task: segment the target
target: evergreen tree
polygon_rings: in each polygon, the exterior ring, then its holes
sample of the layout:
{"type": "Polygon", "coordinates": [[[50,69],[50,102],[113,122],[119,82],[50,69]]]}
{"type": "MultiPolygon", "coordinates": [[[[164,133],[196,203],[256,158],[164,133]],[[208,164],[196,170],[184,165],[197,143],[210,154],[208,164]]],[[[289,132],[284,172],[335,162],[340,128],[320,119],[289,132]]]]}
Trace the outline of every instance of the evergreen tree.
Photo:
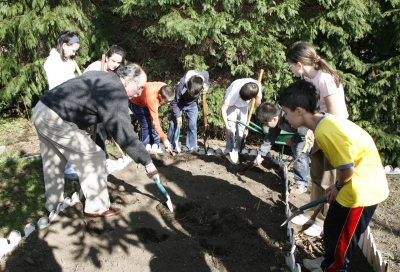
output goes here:
{"type": "MultiPolygon", "coordinates": [[[[175,84],[187,69],[209,70],[213,82],[208,98],[209,121],[216,135],[223,130],[219,111],[225,90],[233,80],[242,77],[256,78],[260,69],[264,68],[263,88],[264,100],[275,102],[280,90],[296,80],[287,68],[285,54],[288,47],[295,42],[302,40],[314,45],[322,56],[338,70],[343,79],[350,118],[368,131],[374,138],[386,164],[400,165],[400,155],[395,152],[400,146],[398,122],[399,116],[398,110],[400,85],[400,23],[399,12],[400,0],[284,0],[280,1],[264,0],[259,1],[253,0],[242,1],[234,0],[175,0],[73,1],[69,0],[55,1],[9,1],[0,3],[0,40],[1,44],[0,59],[1,66],[0,77],[0,112],[11,106],[26,104],[29,108],[47,87],[42,65],[60,32],[69,29],[79,33],[81,41],[78,62],[81,67],[99,58],[111,44],[117,43],[128,51],[127,59],[141,64],[147,68],[149,80],[160,80],[175,84]]],[[[162,119],[168,124],[168,111],[164,109],[162,119]]]]}

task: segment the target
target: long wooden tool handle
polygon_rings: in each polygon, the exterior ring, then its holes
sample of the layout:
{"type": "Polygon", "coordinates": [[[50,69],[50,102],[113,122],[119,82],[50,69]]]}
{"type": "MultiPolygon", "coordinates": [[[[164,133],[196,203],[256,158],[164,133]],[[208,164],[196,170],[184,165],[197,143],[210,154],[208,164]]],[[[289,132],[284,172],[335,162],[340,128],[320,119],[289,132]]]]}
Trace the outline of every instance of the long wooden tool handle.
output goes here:
{"type": "Polygon", "coordinates": [[[106,59],[106,55],[104,54],[102,55],[101,66],[101,71],[104,71],[105,63],[106,59]]]}
{"type": "Polygon", "coordinates": [[[207,106],[206,97],[206,93],[203,93],[203,111],[204,119],[205,127],[209,126],[208,125],[207,120],[207,106]]]}
{"type": "MultiPolygon", "coordinates": [[[[251,103],[250,109],[248,113],[248,116],[246,124],[249,125],[253,112],[255,104],[255,98],[252,98],[251,103]]],[[[261,68],[258,79],[258,83],[261,83],[264,70],[262,69],[261,68]]],[[[245,129],[245,133],[243,134],[247,135],[247,129],[245,129]]]]}
{"type": "Polygon", "coordinates": [[[82,75],[82,73],[80,69],[75,60],[74,59],[74,64],[77,71],[79,75],[82,75]]]}
{"type": "Polygon", "coordinates": [[[118,144],[112,136],[111,137],[111,138],[113,142],[121,154],[122,158],[126,155],[125,154],[118,144]]]}

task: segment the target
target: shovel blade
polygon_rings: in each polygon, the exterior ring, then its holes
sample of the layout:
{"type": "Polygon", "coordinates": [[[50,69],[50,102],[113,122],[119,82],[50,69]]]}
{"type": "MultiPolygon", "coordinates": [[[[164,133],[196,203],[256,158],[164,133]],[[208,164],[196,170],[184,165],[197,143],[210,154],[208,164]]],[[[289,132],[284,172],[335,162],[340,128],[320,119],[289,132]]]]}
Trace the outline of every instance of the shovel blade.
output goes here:
{"type": "Polygon", "coordinates": [[[238,152],[236,151],[231,151],[233,152],[229,152],[230,158],[233,163],[237,163],[238,161],[238,152]]]}
{"type": "Polygon", "coordinates": [[[301,210],[297,210],[297,211],[291,214],[281,225],[281,227],[288,223],[289,222],[295,217],[303,213],[303,211],[301,210]]]}
{"type": "Polygon", "coordinates": [[[238,161],[238,154],[237,150],[235,150],[234,146],[234,142],[233,135],[230,140],[231,142],[231,146],[232,150],[233,151],[229,152],[230,158],[233,163],[237,163],[238,161]]]}
{"type": "Polygon", "coordinates": [[[166,203],[167,205],[167,206],[172,213],[174,211],[173,208],[172,202],[169,195],[168,194],[167,199],[168,199],[166,203]]]}

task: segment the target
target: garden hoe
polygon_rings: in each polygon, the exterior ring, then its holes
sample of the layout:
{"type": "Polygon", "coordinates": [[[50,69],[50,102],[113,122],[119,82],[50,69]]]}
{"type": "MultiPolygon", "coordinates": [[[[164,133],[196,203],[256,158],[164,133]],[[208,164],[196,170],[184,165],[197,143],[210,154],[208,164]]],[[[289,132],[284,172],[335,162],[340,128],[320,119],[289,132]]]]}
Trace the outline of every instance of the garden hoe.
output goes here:
{"type": "Polygon", "coordinates": [[[164,187],[160,182],[159,175],[155,175],[157,176],[153,179],[159,189],[164,195],[166,198],[167,196],[167,203],[166,201],[167,206],[172,213],[173,211],[173,206],[171,200],[171,199],[168,193],[164,187]]]}
{"type": "Polygon", "coordinates": [[[310,208],[317,206],[317,205],[322,203],[327,202],[327,198],[325,197],[322,198],[318,200],[313,201],[307,204],[300,207],[297,211],[293,213],[283,222],[281,226],[285,225],[286,224],[292,220],[292,219],[298,215],[302,214],[304,211],[310,208]]]}
{"type": "MultiPolygon", "coordinates": [[[[246,125],[249,125],[253,112],[255,104],[255,98],[252,98],[251,103],[250,109],[248,113],[248,117],[247,120],[246,125]]],[[[246,140],[246,139],[248,132],[247,128],[245,128],[242,139],[240,147],[240,151],[245,148],[246,140]]],[[[258,83],[261,83],[262,78],[264,70],[262,69],[261,68],[260,73],[258,79],[258,83]]]]}

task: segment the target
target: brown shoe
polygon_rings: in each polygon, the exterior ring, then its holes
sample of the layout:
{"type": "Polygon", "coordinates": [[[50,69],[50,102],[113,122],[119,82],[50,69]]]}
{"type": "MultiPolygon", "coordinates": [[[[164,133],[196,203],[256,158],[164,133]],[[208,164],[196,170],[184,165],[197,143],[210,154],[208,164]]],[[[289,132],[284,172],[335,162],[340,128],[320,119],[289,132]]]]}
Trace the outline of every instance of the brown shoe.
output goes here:
{"type": "Polygon", "coordinates": [[[88,217],[109,217],[120,214],[123,211],[119,208],[110,208],[110,209],[100,214],[96,214],[88,213],[84,212],[84,215],[88,217]]]}

